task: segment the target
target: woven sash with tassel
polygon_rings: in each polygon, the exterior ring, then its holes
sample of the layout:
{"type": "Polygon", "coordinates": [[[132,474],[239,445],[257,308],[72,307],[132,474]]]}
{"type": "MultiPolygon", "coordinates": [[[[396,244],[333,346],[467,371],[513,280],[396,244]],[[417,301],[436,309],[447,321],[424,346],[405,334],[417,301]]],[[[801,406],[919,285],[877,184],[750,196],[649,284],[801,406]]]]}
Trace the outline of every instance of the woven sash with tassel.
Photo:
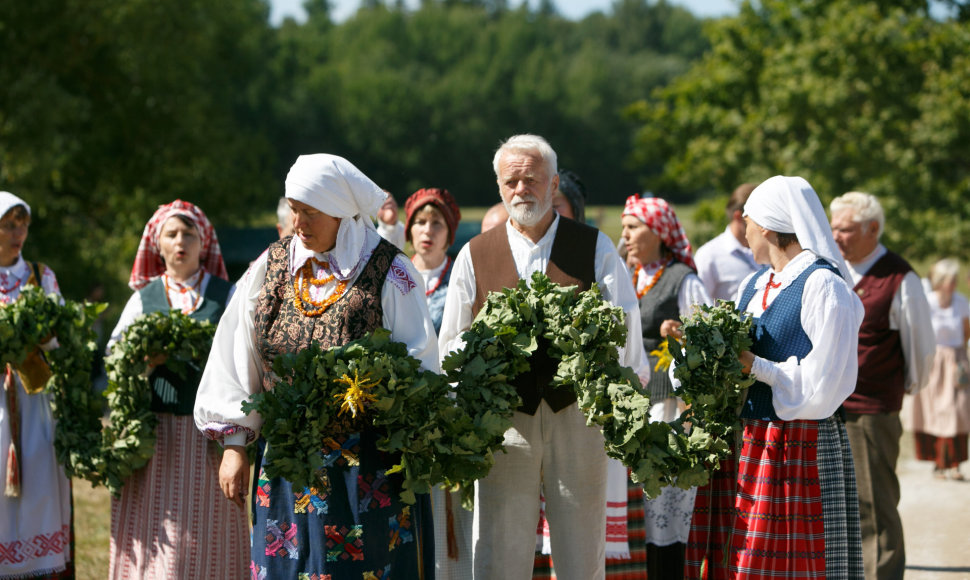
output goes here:
{"type": "Polygon", "coordinates": [[[17,387],[14,378],[14,372],[9,362],[6,366],[3,384],[6,398],[7,408],[9,414],[10,442],[7,452],[6,477],[4,495],[8,497],[19,497],[21,489],[19,445],[20,434],[19,417],[19,410],[17,404],[17,387]]]}

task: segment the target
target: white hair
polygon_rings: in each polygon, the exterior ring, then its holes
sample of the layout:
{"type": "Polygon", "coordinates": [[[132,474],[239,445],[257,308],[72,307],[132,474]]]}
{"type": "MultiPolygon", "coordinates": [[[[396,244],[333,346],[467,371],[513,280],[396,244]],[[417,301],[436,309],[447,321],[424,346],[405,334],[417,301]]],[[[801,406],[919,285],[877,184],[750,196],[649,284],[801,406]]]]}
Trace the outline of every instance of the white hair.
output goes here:
{"type": "Polygon", "coordinates": [[[550,176],[554,176],[558,174],[557,162],[557,155],[548,142],[541,136],[529,134],[522,134],[511,137],[501,144],[494,155],[493,162],[493,169],[497,177],[499,177],[499,164],[502,156],[507,152],[512,151],[520,153],[537,153],[545,163],[550,176]]]}
{"type": "Polygon", "coordinates": [[[278,203],[276,212],[279,226],[286,227],[289,223],[292,213],[291,209],[285,197],[281,197],[278,203]]]}
{"type": "Polygon", "coordinates": [[[955,259],[951,258],[944,258],[934,263],[931,267],[929,274],[930,283],[932,288],[936,290],[943,286],[947,282],[956,280],[959,274],[960,266],[959,262],[955,259]]]}
{"type": "Polygon", "coordinates": [[[866,223],[874,221],[878,222],[878,231],[877,238],[881,236],[884,230],[885,218],[883,209],[877,198],[871,194],[859,192],[848,192],[832,200],[829,207],[832,215],[845,210],[850,210],[852,214],[852,221],[859,223],[866,223]]]}

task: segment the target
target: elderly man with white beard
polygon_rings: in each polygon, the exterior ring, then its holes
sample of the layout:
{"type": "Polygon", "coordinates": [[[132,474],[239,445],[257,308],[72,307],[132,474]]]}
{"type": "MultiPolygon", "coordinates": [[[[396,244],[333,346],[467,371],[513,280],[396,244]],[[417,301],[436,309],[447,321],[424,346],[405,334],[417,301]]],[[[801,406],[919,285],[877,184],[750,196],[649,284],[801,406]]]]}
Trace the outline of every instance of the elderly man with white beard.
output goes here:
{"type": "MultiPolygon", "coordinates": [[[[595,580],[605,577],[605,509],[607,462],[601,430],[587,426],[572,389],[556,389],[551,384],[557,363],[546,351],[549,342],[542,340],[530,360],[532,370],[515,378],[516,389],[523,401],[512,417],[513,426],[505,433],[505,453],[497,453],[491,473],[476,484],[473,542],[474,576],[475,580],[524,580],[532,577],[540,486],[545,494],[552,552],[560,580],[595,580]]],[[[536,135],[516,135],[502,144],[492,160],[501,197],[511,217],[503,224],[472,239],[460,252],[454,264],[440,332],[441,357],[463,346],[460,336],[470,326],[489,292],[515,287],[520,279],[529,280],[534,272],[544,272],[554,283],[577,286],[581,292],[597,282],[605,299],[624,310],[628,333],[625,345],[618,345],[621,363],[649,377],[642,346],[638,302],[627,270],[608,237],[594,228],[558,215],[551,204],[558,185],[556,154],[546,140],[536,135]]]]}

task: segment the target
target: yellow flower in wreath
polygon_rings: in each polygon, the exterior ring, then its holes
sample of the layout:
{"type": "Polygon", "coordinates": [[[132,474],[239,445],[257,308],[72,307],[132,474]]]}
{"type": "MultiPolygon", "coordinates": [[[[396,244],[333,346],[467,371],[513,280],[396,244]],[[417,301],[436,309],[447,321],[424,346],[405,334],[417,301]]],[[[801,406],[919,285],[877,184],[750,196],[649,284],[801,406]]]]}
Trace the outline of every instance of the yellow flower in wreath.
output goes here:
{"type": "Polygon", "coordinates": [[[356,418],[358,413],[363,413],[365,404],[376,400],[376,396],[368,392],[371,389],[380,383],[376,380],[372,380],[366,375],[362,379],[358,374],[356,368],[352,379],[345,372],[342,377],[334,380],[335,383],[347,385],[347,389],[342,393],[334,395],[335,399],[342,400],[338,415],[342,415],[348,411],[351,413],[352,417],[356,418]]]}

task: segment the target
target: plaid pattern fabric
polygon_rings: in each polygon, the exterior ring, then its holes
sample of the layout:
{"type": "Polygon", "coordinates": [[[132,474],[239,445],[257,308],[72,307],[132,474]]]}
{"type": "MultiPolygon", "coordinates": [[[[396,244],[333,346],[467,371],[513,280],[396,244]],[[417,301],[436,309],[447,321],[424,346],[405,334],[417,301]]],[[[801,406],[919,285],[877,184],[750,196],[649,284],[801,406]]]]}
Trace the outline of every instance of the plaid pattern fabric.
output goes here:
{"type": "Polygon", "coordinates": [[[853,460],[844,424],[840,419],[833,417],[819,423],[818,468],[821,487],[825,537],[826,577],[831,580],[861,580],[864,576],[858,500],[853,460]]]}
{"type": "Polygon", "coordinates": [[[711,484],[699,490],[687,553],[686,577],[715,579],[741,577],[749,579],[790,578],[824,578],[826,573],[826,540],[817,453],[819,421],[776,421],[745,420],[742,445],[734,485],[731,476],[734,472],[730,461],[724,462],[711,484]],[[730,545],[726,558],[723,550],[730,545]]]}

